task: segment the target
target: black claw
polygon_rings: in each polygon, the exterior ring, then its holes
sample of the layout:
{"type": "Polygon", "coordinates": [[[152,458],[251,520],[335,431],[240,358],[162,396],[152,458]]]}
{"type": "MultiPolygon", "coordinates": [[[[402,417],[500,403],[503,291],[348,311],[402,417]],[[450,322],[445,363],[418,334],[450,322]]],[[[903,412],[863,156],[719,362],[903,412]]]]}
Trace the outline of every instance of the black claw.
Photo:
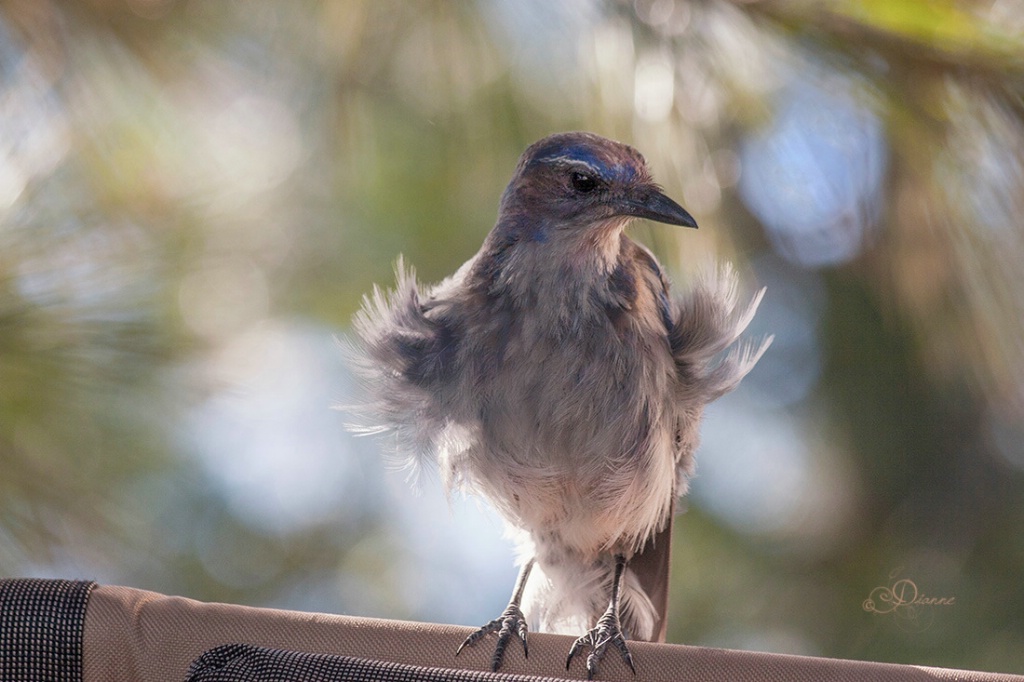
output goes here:
{"type": "Polygon", "coordinates": [[[628,665],[635,677],[636,673],[636,669],[633,660],[623,637],[618,638],[613,640],[613,642],[619,650],[623,659],[628,665]]]}
{"type": "Polygon", "coordinates": [[[458,656],[465,647],[473,645],[480,639],[490,632],[492,632],[496,625],[500,624],[500,620],[496,619],[485,625],[475,632],[469,635],[458,648],[455,655],[458,656]]]}
{"type": "Polygon", "coordinates": [[[566,662],[566,670],[570,669],[571,662],[573,658],[578,651],[583,645],[583,640],[585,640],[587,636],[586,635],[575,640],[568,654],[566,662]]]}

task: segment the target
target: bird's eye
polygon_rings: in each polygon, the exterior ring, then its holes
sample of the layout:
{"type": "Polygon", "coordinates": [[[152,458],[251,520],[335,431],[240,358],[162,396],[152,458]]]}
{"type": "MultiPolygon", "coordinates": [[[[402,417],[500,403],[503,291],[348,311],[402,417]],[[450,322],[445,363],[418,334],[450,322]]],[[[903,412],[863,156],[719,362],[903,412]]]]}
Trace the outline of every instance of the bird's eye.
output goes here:
{"type": "Polygon", "coordinates": [[[575,171],[570,174],[570,180],[573,187],[576,191],[583,193],[587,193],[592,191],[598,187],[598,180],[591,175],[581,172],[575,171]]]}

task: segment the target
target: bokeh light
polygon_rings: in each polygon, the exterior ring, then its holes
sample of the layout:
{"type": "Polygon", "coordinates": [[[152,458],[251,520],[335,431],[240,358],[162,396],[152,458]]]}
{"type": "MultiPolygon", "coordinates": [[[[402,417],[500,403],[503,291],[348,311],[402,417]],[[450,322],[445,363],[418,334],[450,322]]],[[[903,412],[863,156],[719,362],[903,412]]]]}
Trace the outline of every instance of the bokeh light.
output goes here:
{"type": "Polygon", "coordinates": [[[631,233],[656,251],[680,290],[710,261],[734,262],[749,293],[768,287],[750,335],[775,335],[774,345],[738,391],[708,408],[696,478],[675,529],[670,641],[1024,673],[1024,534],[1024,230],[1024,110],[1021,106],[1024,4],[910,1],[813,3],[647,0],[420,2],[202,2],[198,0],[14,0],[0,11],[0,574],[87,577],[206,600],[479,625],[501,611],[514,578],[512,547],[497,516],[479,500],[445,496],[429,471],[415,493],[382,456],[382,442],[344,431],[355,385],[340,351],[363,293],[392,281],[392,263],[401,252],[426,282],[439,281],[473,254],[494,222],[497,202],[523,147],[556,130],[586,129],[632,143],[646,155],[658,181],[699,219],[699,232],[640,224],[631,233]],[[895,571],[958,601],[919,633],[861,609],[861,603],[895,571]]]}

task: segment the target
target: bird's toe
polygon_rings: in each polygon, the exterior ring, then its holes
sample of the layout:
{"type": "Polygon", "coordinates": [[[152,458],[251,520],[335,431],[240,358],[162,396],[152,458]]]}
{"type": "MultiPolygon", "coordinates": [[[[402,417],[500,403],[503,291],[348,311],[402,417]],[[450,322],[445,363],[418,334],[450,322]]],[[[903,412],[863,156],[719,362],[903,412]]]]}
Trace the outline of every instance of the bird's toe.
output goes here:
{"type": "Polygon", "coordinates": [[[509,605],[501,616],[491,621],[470,635],[466,639],[457,649],[456,656],[467,646],[472,646],[491,633],[497,633],[498,637],[491,663],[492,670],[497,671],[502,663],[506,649],[510,640],[514,637],[518,638],[522,643],[525,657],[528,657],[528,629],[524,615],[517,605],[509,605]]]}
{"type": "Polygon", "coordinates": [[[574,657],[585,648],[590,648],[590,652],[586,659],[587,679],[593,679],[596,674],[598,666],[605,654],[609,645],[614,645],[635,676],[636,670],[632,657],[625,640],[617,614],[613,610],[609,610],[599,620],[596,626],[585,634],[575,640],[569,652],[566,664],[567,671],[574,657]]]}

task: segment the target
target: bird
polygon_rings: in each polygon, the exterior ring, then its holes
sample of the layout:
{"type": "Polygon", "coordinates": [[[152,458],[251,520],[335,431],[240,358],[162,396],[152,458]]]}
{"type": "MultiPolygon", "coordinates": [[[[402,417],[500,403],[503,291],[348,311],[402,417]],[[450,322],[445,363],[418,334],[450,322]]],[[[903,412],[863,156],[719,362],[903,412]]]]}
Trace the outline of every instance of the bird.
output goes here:
{"type": "Polygon", "coordinates": [[[392,450],[414,469],[435,465],[447,489],[461,489],[485,497],[503,518],[517,544],[520,568],[508,606],[500,616],[472,633],[455,653],[497,634],[491,668],[499,670],[511,641],[519,640],[527,657],[529,628],[582,635],[571,644],[565,668],[586,651],[586,677],[592,679],[610,646],[636,674],[635,663],[626,641],[664,638],[669,542],[675,501],[688,490],[704,406],[735,388],[771,344],[771,336],[758,342],[740,338],[758,308],[764,288],[738,307],[738,278],[730,265],[707,268],[683,296],[671,296],[668,278],[652,252],[624,233],[634,218],[696,229],[696,219],[655,184],[645,158],[633,147],[586,131],[550,134],[525,149],[500,200],[497,220],[476,254],[436,286],[421,285],[399,256],[394,289],[374,287],[355,316],[352,361],[364,392],[353,428],[364,433],[388,433],[392,450]]]}

